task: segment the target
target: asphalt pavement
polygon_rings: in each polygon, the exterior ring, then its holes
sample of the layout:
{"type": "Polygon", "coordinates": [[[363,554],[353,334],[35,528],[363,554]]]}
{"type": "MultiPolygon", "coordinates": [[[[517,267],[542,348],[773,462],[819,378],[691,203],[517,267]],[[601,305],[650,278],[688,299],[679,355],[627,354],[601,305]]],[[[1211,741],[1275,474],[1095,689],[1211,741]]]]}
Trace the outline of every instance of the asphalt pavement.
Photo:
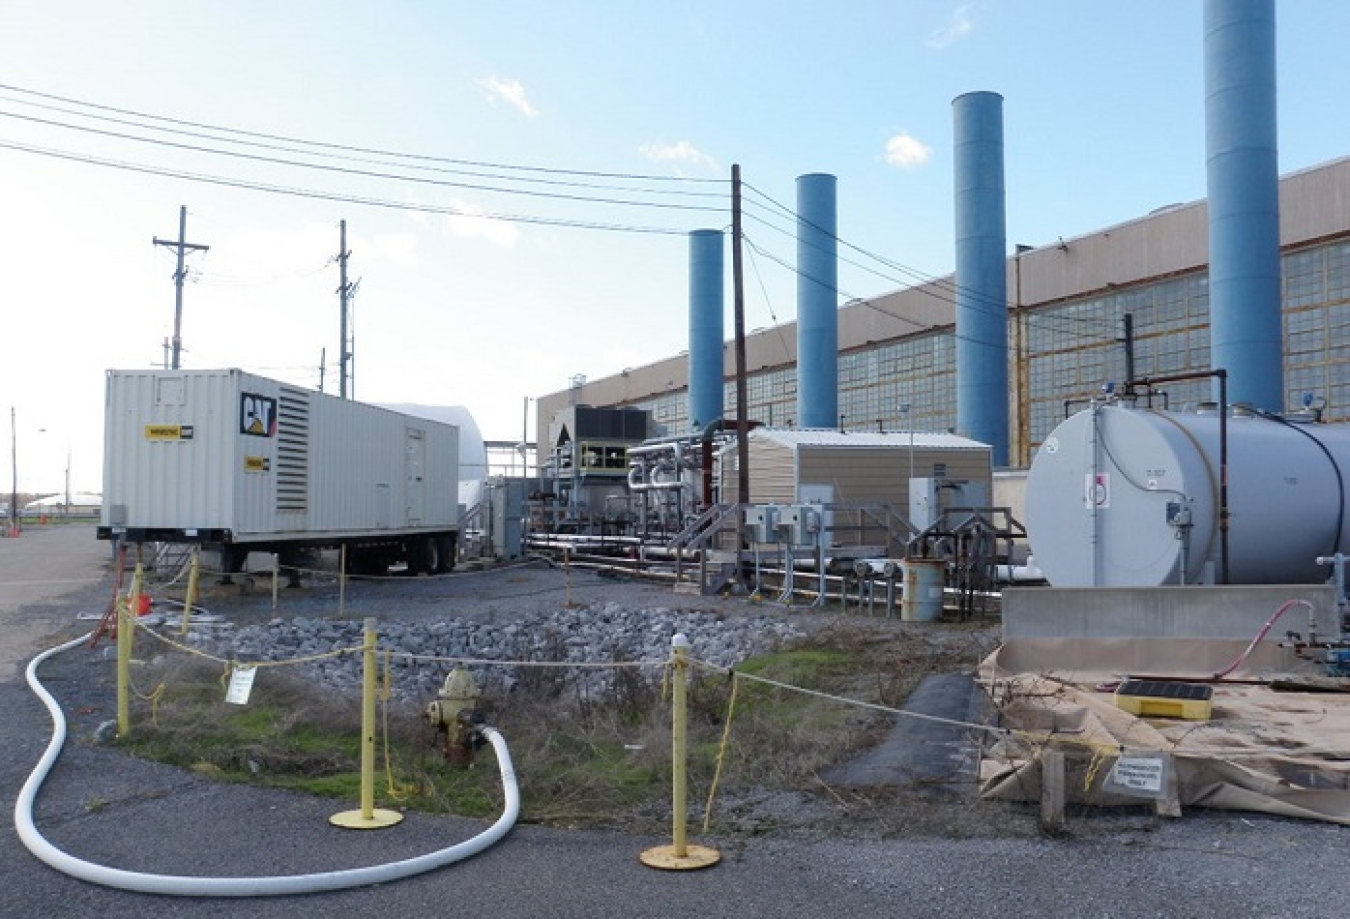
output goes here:
{"type": "MultiPolygon", "coordinates": [[[[700,871],[659,871],[638,862],[642,850],[671,840],[521,825],[493,848],[464,862],[380,887],[270,899],[183,898],[131,893],[74,879],[41,863],[21,844],[11,819],[0,846],[0,916],[206,916],[465,915],[487,919],[538,917],[621,919],[674,916],[727,917],[1061,916],[1316,917],[1339,915],[1350,896],[1350,829],[1334,825],[1192,809],[1180,820],[1083,820],[1065,838],[1008,838],[862,840],[759,837],[693,840],[720,850],[721,863],[700,871]]],[[[53,843],[79,858],[134,870],[196,876],[251,876],[329,871],[411,857],[474,836],[486,822],[413,814],[394,828],[346,831],[329,825],[335,802],[211,781],[173,768],[136,760],[77,736],[60,760],[37,802],[37,827],[53,843]]],[[[92,527],[48,527],[0,543],[0,796],[10,815],[20,788],[47,744],[51,729],[45,710],[25,685],[19,665],[40,650],[91,626],[76,615],[100,610],[109,593],[107,545],[94,541],[92,527]]],[[[74,663],[55,668],[66,682],[111,663],[81,649],[74,663]]],[[[60,681],[48,688],[61,699],[60,681]]]]}

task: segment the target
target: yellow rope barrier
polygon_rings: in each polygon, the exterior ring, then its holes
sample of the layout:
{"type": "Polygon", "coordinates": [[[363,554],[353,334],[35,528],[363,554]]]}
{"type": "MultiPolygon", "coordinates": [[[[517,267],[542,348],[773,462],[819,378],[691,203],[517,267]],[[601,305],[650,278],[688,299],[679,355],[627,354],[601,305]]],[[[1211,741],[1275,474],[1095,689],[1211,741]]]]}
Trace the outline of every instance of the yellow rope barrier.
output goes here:
{"type": "Polygon", "coordinates": [[[731,674],[731,687],[728,704],[728,709],[721,740],[716,757],[714,773],[705,807],[705,814],[702,829],[705,834],[709,832],[712,807],[722,772],[725,753],[729,743],[731,728],[734,716],[739,682],[737,673],[733,670],[731,674]]]}
{"type": "Polygon", "coordinates": [[[392,698],[392,681],[390,652],[386,650],[383,654],[384,659],[381,684],[377,698],[381,707],[383,758],[387,790],[387,794],[393,801],[404,801],[407,796],[398,788],[393,776],[391,746],[389,739],[389,703],[392,698]]]}

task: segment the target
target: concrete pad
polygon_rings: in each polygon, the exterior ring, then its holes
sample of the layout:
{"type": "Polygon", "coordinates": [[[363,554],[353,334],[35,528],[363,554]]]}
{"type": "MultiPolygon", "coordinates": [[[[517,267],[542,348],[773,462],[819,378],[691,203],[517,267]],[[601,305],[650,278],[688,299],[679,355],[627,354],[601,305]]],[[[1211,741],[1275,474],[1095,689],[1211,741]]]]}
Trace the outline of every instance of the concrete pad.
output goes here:
{"type": "MultiPolygon", "coordinates": [[[[857,758],[828,770],[822,777],[827,784],[849,787],[909,786],[943,796],[972,797],[977,785],[980,736],[969,728],[921,718],[897,716],[895,726],[882,742],[857,758]]],[[[902,710],[963,723],[983,723],[987,713],[987,699],[969,674],[936,674],[925,678],[905,702],[902,710]]]]}
{"type": "MultiPolygon", "coordinates": [[[[1006,589],[1001,596],[1004,640],[1055,638],[1201,638],[1250,640],[1286,601],[1307,600],[1316,610],[1316,631],[1320,637],[1335,638],[1340,634],[1333,587],[1321,585],[1238,585],[1135,588],[1082,588],[1018,587],[1006,589]]],[[[1267,640],[1280,641],[1288,630],[1299,632],[1305,640],[1309,637],[1309,613],[1305,607],[1291,608],[1271,630],[1267,640]]]]}

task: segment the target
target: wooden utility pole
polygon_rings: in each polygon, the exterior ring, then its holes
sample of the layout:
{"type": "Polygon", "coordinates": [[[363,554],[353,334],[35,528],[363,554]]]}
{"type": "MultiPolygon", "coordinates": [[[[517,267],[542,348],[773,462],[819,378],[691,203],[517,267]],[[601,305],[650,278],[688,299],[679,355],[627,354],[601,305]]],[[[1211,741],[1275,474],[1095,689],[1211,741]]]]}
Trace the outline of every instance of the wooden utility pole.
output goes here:
{"type": "MultiPolygon", "coordinates": [[[[739,164],[732,165],[732,253],[735,349],[736,369],[736,410],[738,423],[737,446],[738,468],[738,501],[743,506],[749,503],[748,412],[746,385],[746,353],[744,319],[744,289],[743,285],[741,181],[739,164]]],[[[738,546],[740,537],[738,530],[738,546]]]]}
{"type": "Polygon", "coordinates": [[[735,534],[737,583],[743,588],[744,559],[742,552],[747,508],[750,501],[750,485],[748,439],[749,425],[747,392],[742,239],[742,210],[740,166],[732,164],[732,262],[735,350],[737,437],[737,483],[738,505],[735,534]]]}
{"type": "Polygon", "coordinates": [[[176,291],[174,325],[171,361],[172,369],[180,369],[181,341],[181,331],[183,288],[186,274],[184,265],[186,251],[207,251],[210,246],[188,243],[185,239],[186,217],[186,206],[181,206],[178,240],[162,240],[156,237],[152,238],[153,245],[164,246],[175,249],[177,254],[177,265],[174,275],[176,291]]]}

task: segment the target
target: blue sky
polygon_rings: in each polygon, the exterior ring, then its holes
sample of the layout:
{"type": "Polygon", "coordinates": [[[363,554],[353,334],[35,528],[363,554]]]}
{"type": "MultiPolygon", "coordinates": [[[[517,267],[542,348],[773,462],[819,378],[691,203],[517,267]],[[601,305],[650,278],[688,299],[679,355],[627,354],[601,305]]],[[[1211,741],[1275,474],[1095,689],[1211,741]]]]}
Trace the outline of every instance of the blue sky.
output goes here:
{"type": "MultiPolygon", "coordinates": [[[[837,175],[841,239],[891,264],[852,254],[840,272],[841,300],[879,294],[952,269],[951,99],[985,89],[1004,95],[1009,246],[1074,236],[1205,195],[1201,6],[1200,0],[1029,0],[845,2],[350,2],[0,0],[0,256],[6,351],[0,362],[0,408],[16,410],[20,491],[60,491],[69,455],[74,488],[100,486],[103,371],[161,364],[173,319],[173,255],[151,239],[176,237],[179,205],[188,206],[188,241],[212,247],[189,258],[182,331],[184,367],[237,367],[315,387],[326,348],[326,389],[336,392],[338,221],[347,220],[355,301],[356,396],[368,401],[467,405],[487,439],[519,439],[525,399],[563,389],[574,373],[599,378],[686,348],[687,230],[728,226],[726,187],[733,162],[748,184],[747,328],[795,319],[790,224],[771,202],[793,207],[796,176],[815,171],[837,175]],[[145,115],[338,146],[486,164],[478,176],[416,173],[456,185],[413,182],[415,161],[347,152],[318,171],[255,158],[298,159],[295,149],[230,148],[254,158],[180,150],[164,142],[225,146],[163,130],[152,145],[108,136],[111,131],[147,135],[145,115]],[[377,206],[224,186],[73,161],[73,156],[383,203],[377,206]]],[[[1350,5],[1336,0],[1286,0],[1278,11],[1280,170],[1285,173],[1350,153],[1345,36],[1350,34],[1350,5]]],[[[0,461],[0,492],[10,488],[9,450],[0,461]]]]}

